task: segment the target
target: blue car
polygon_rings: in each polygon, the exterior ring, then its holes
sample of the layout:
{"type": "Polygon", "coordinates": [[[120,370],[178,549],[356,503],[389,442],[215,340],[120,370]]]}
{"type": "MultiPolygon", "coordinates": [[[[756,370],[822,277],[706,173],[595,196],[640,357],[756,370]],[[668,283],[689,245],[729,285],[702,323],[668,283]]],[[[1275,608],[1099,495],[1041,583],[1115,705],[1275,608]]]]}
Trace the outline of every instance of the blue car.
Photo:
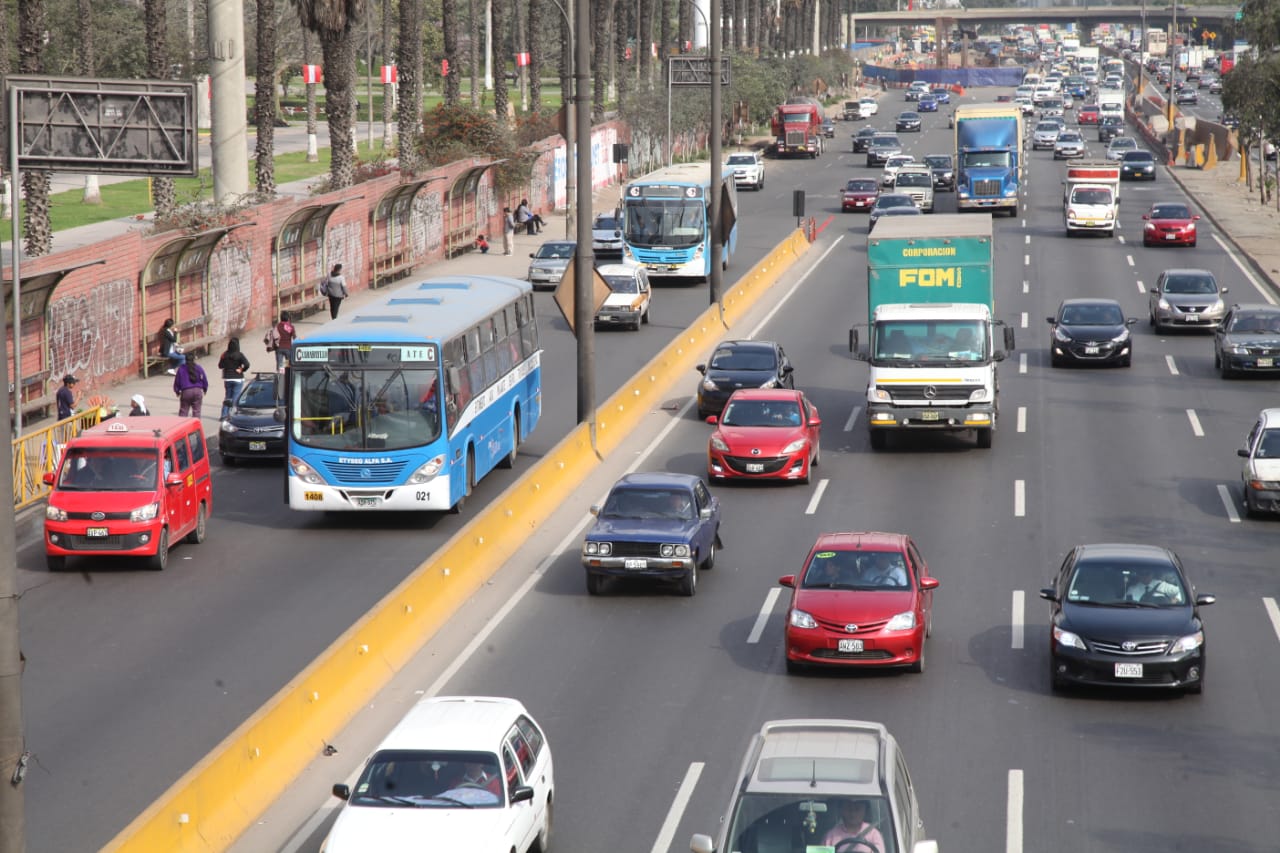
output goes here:
{"type": "Polygon", "coordinates": [[[940,86],[932,89],[930,93],[938,104],[949,104],[951,101],[951,95],[949,90],[945,87],[940,86]]]}
{"type": "Polygon", "coordinates": [[[917,107],[917,112],[938,112],[938,101],[931,95],[922,95],[918,102],[917,107]]]}
{"type": "Polygon", "coordinates": [[[672,473],[629,473],[615,483],[603,505],[591,507],[596,520],[587,533],[581,550],[588,594],[599,595],[608,577],[629,577],[676,581],[681,595],[693,596],[696,592],[699,569],[709,570],[713,567],[719,542],[721,514],[719,500],[710,493],[706,482],[700,476],[672,473]]]}

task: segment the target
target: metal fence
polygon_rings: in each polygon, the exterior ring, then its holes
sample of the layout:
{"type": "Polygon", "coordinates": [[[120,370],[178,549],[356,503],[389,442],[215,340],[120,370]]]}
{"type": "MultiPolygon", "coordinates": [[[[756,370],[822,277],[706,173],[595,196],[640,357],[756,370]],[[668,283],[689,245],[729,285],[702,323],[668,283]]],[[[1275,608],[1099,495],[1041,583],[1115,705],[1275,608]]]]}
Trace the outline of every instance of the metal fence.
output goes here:
{"type": "Polygon", "coordinates": [[[69,440],[102,420],[106,410],[95,407],[43,428],[29,432],[12,441],[14,504],[15,512],[46,497],[51,488],[43,483],[43,475],[56,469],[63,449],[69,440]]]}

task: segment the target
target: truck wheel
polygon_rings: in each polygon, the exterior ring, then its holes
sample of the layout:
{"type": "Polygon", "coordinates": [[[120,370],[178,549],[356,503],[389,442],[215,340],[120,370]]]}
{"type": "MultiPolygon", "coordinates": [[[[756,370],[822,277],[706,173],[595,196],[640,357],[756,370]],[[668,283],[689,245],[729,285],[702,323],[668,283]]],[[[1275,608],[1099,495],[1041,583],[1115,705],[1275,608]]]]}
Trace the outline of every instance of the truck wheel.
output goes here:
{"type": "Polygon", "coordinates": [[[883,430],[873,430],[869,432],[870,445],[873,450],[883,450],[887,447],[888,441],[888,433],[883,430]]]}
{"type": "Polygon", "coordinates": [[[993,441],[993,429],[989,428],[977,429],[977,445],[979,448],[988,449],[992,447],[993,441]]]}

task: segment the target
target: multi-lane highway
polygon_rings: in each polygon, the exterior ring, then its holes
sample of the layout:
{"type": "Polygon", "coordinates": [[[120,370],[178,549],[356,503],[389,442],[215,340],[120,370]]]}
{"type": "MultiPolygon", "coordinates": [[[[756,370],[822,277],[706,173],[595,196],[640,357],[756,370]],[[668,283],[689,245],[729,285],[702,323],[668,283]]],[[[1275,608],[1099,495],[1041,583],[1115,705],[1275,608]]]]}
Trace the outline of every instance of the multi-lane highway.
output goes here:
{"type": "MultiPolygon", "coordinates": [[[[865,314],[866,215],[839,213],[838,189],[848,177],[871,174],[847,147],[853,123],[841,123],[834,151],[815,161],[769,161],[766,190],[741,195],[740,270],[792,228],[790,190],[807,189],[810,213],[835,217],[806,257],[774,290],[745,330],[784,342],[804,388],[824,415],[823,460],[810,487],[715,487],[724,507],[724,550],[692,600],[642,586],[588,598],[577,551],[587,507],[626,468],[703,472],[708,431],[687,406],[694,377],[671,391],[675,408],[656,415],[454,621],[271,810],[236,850],[316,850],[332,815],[329,784],[349,778],[388,727],[423,692],[500,694],[519,697],[545,726],[557,766],[556,849],[668,852],[686,849],[691,832],[717,830],[748,735],[764,720],[794,715],[883,720],[900,739],[915,778],[927,826],[944,851],[1274,851],[1280,832],[1280,701],[1273,524],[1241,519],[1236,451],[1259,408],[1275,398],[1275,380],[1224,382],[1213,372],[1210,338],[1194,334],[1155,336],[1146,325],[1146,287],[1168,266],[1207,267],[1242,301],[1262,299],[1204,222],[1197,249],[1143,249],[1140,216],[1151,201],[1181,197],[1169,179],[1124,187],[1119,238],[1067,240],[1062,231],[1061,165],[1047,152],[1031,154],[1025,211],[997,222],[997,313],[1017,328],[1019,352],[1001,366],[1002,419],[993,450],[977,450],[969,439],[921,436],[880,454],[870,451],[860,410],[866,367],[848,358],[847,330],[865,314]],[[1037,598],[1069,546],[1084,541],[1163,542],[1179,551],[1198,590],[1219,596],[1206,613],[1209,664],[1203,697],[1088,693],[1051,696],[1047,676],[1046,605],[1037,598]],[[777,597],[777,576],[794,571],[818,533],[842,528],[910,531],[940,579],[926,672],[786,675],[781,646],[786,597],[777,597]],[[1063,297],[1112,295],[1138,318],[1133,368],[1101,371],[1049,369],[1045,318],[1063,297]]],[[[92,849],[103,843],[384,593],[460,523],[457,518],[314,520],[286,512],[274,469],[220,471],[209,542],[178,550],[165,575],[96,569],[86,576],[45,576],[37,553],[22,554],[27,728],[36,763],[28,777],[28,847],[34,852],[92,849]]],[[[655,293],[655,328],[597,338],[602,395],[705,303],[705,288],[663,289],[655,293]]],[[[536,456],[569,426],[574,385],[572,344],[548,297],[543,306],[548,421],[521,453],[536,456]]],[[[943,112],[903,140],[916,156],[953,148],[943,112]]],[[[885,128],[906,104],[890,92],[873,123],[885,128]]],[[[509,474],[481,484],[482,499],[512,482],[509,474]]],[[[954,211],[954,198],[943,193],[938,211],[954,211]]]]}

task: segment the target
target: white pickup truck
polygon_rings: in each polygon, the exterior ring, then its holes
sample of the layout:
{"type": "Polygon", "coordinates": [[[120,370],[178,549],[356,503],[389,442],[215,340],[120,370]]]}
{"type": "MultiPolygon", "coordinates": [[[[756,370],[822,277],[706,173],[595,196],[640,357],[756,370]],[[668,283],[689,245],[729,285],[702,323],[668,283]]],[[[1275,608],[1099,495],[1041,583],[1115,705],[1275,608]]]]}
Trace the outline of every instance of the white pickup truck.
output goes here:
{"type": "Polygon", "coordinates": [[[764,187],[765,167],[763,158],[759,151],[733,152],[728,157],[723,168],[724,173],[733,175],[736,186],[740,188],[749,187],[755,190],[760,190],[764,187]]]}
{"type": "Polygon", "coordinates": [[[1067,167],[1064,196],[1064,218],[1067,237],[1081,232],[1100,231],[1109,236],[1113,235],[1117,223],[1120,194],[1120,163],[1112,161],[1080,161],[1067,167]]]}

